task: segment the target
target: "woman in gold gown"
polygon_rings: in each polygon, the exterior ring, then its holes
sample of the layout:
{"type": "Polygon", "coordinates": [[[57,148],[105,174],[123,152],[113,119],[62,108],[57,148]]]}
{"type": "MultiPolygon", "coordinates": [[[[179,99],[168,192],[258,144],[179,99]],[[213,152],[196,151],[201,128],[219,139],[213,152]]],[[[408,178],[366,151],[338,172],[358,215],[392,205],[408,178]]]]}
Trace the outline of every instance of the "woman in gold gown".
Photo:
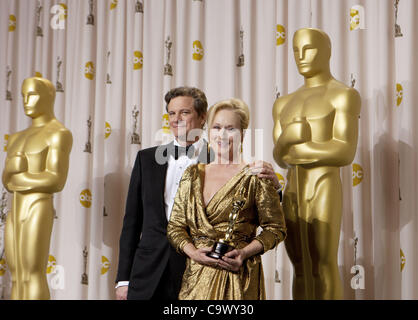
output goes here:
{"type": "Polygon", "coordinates": [[[198,164],[188,167],[183,174],[176,196],[167,230],[168,239],[177,251],[188,256],[186,267],[183,277],[179,299],[219,300],[230,300],[247,299],[252,300],[265,299],[265,291],[263,271],[261,261],[261,254],[273,248],[287,236],[283,213],[278,195],[271,181],[249,173],[248,165],[243,162],[241,155],[241,146],[243,138],[243,132],[249,125],[249,109],[243,101],[236,99],[230,99],[215,104],[210,110],[208,116],[209,142],[216,158],[210,165],[198,164]],[[238,215],[231,238],[234,249],[225,254],[220,260],[207,256],[215,241],[225,237],[233,201],[237,196],[245,198],[245,203],[238,215]],[[261,234],[256,234],[258,226],[262,228],[261,234]]]}

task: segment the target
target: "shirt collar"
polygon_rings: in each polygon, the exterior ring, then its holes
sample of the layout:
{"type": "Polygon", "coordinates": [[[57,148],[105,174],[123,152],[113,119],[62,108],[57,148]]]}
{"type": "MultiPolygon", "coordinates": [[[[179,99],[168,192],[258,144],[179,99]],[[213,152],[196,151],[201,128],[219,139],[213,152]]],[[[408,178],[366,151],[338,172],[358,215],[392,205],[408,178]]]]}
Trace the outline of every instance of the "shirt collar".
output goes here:
{"type": "MultiPolygon", "coordinates": [[[[197,157],[199,155],[203,148],[204,144],[204,140],[205,139],[201,138],[199,140],[192,144],[194,147],[195,152],[193,157],[197,157]]],[[[174,145],[177,146],[182,147],[175,138],[174,140],[174,145]]]]}

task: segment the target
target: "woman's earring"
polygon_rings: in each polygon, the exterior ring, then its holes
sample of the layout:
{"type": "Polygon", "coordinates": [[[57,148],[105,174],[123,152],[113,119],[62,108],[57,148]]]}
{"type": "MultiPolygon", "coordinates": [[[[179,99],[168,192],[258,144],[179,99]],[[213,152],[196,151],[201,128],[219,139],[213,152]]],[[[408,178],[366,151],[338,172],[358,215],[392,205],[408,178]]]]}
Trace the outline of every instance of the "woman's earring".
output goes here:
{"type": "Polygon", "coordinates": [[[211,151],[210,142],[207,143],[207,147],[208,163],[209,163],[213,161],[213,153],[211,151]]]}

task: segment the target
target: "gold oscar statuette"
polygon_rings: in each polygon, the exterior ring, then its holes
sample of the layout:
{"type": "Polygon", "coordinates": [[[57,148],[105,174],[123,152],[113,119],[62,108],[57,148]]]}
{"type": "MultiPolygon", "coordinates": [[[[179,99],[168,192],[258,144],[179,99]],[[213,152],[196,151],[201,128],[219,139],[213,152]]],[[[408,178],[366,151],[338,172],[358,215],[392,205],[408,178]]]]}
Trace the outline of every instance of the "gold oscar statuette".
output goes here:
{"type": "Polygon", "coordinates": [[[214,244],[211,252],[207,253],[207,256],[217,259],[221,259],[224,254],[234,249],[232,242],[232,236],[237,218],[241,209],[242,209],[245,203],[245,199],[241,197],[237,197],[233,202],[232,209],[229,215],[229,223],[224,238],[217,241],[214,244]]]}
{"type": "Polygon", "coordinates": [[[277,100],[280,96],[281,94],[276,84],[275,91],[275,99],[277,100]]]}
{"type": "Polygon", "coordinates": [[[11,79],[12,71],[10,67],[11,66],[7,66],[6,73],[6,100],[8,101],[12,101],[11,85],[11,79]]]}
{"type": "Polygon", "coordinates": [[[241,67],[244,66],[245,62],[244,51],[244,47],[243,41],[244,35],[244,31],[242,27],[242,25],[239,32],[240,44],[240,55],[238,57],[237,67],[241,67]]]}
{"type": "Polygon", "coordinates": [[[355,88],[356,79],[355,78],[353,74],[351,74],[351,88],[355,88]]]}
{"type": "Polygon", "coordinates": [[[135,12],[138,13],[143,13],[144,11],[144,6],[142,2],[138,0],[137,0],[135,4],[135,12]]]}
{"type": "Polygon", "coordinates": [[[134,120],[133,123],[133,127],[131,137],[131,144],[136,144],[141,145],[141,139],[138,133],[136,132],[137,130],[138,119],[139,111],[135,105],[133,110],[132,111],[132,116],[134,120]]]}
{"type": "Polygon", "coordinates": [[[81,284],[86,285],[88,285],[87,265],[88,259],[88,251],[86,245],[83,251],[84,267],[84,271],[81,278],[81,284]]]}
{"type": "Polygon", "coordinates": [[[7,215],[7,190],[6,192],[3,188],[2,193],[2,194],[0,202],[0,225],[1,227],[5,223],[7,215]]]}
{"type": "Polygon", "coordinates": [[[91,25],[94,26],[95,22],[95,18],[93,13],[94,11],[94,5],[93,0],[89,0],[89,13],[87,17],[87,25],[91,25]]]}
{"type": "Polygon", "coordinates": [[[395,0],[394,6],[395,8],[395,37],[403,37],[403,35],[401,30],[401,26],[397,23],[398,21],[398,16],[399,4],[400,0],[395,0]]]}
{"type": "Polygon", "coordinates": [[[56,92],[60,92],[60,93],[64,92],[64,89],[62,84],[59,80],[60,78],[60,74],[62,63],[63,62],[60,57],[57,57],[57,66],[56,79],[57,77],[56,84],[56,92]]]}
{"type": "Polygon", "coordinates": [[[106,84],[112,84],[111,78],[109,72],[109,64],[111,52],[109,50],[107,53],[107,71],[108,69],[106,76],[106,84]]]}
{"type": "Polygon", "coordinates": [[[37,20],[36,35],[38,37],[43,37],[43,31],[40,25],[41,11],[42,13],[43,8],[40,1],[38,0],[37,6],[36,9],[36,22],[37,20]]]}
{"type": "Polygon", "coordinates": [[[293,38],[293,46],[294,58],[299,72],[304,78],[304,84],[293,93],[277,97],[273,107],[274,129],[273,133],[274,141],[273,157],[280,167],[287,169],[287,183],[282,202],[288,233],[285,243],[286,250],[294,268],[293,299],[343,299],[342,285],[338,265],[338,252],[340,233],[343,195],[340,174],[340,167],[349,165],[353,160],[356,152],[358,136],[358,122],[361,106],[361,99],[357,90],[333,78],[330,70],[331,42],[327,34],[319,29],[304,28],[296,31],[293,38]]]}
{"type": "Polygon", "coordinates": [[[171,52],[172,42],[170,39],[170,37],[168,36],[165,42],[166,52],[166,63],[164,66],[164,75],[168,75],[172,76],[173,74],[173,69],[171,64],[170,63],[171,52]]]}
{"type": "Polygon", "coordinates": [[[53,109],[56,91],[54,86],[49,80],[38,77],[24,79],[22,86],[22,94],[25,114],[32,119],[31,125],[25,130],[12,134],[8,140],[7,153],[2,179],[3,184],[8,192],[13,194],[11,210],[6,219],[5,236],[5,252],[6,262],[12,275],[12,287],[11,298],[19,300],[49,299],[50,295],[46,275],[47,264],[49,255],[50,239],[54,220],[53,194],[61,191],[64,187],[67,177],[69,165],[69,157],[73,141],[71,132],[60,122],[55,117],[53,109]]]}
{"type": "Polygon", "coordinates": [[[91,138],[91,132],[92,120],[90,115],[88,121],[87,119],[88,134],[88,138],[86,144],[85,142],[85,147],[83,151],[84,152],[88,153],[92,153],[91,138]]]}
{"type": "MultiPolygon", "coordinates": [[[[2,274],[2,267],[1,265],[3,260],[4,252],[4,229],[6,221],[8,211],[7,206],[7,191],[3,189],[1,198],[0,203],[0,277],[2,274]]],[[[3,294],[4,290],[2,290],[3,294]]]]}

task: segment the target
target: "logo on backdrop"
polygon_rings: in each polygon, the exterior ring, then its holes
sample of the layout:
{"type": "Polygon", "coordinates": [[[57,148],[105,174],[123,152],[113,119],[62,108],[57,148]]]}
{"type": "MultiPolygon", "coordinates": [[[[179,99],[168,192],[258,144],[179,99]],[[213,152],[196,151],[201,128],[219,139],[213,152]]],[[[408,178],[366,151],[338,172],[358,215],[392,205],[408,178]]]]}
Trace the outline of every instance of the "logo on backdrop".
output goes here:
{"type": "Polygon", "coordinates": [[[351,280],[351,285],[352,289],[356,290],[359,289],[365,289],[365,271],[363,266],[359,265],[353,265],[350,271],[352,275],[353,273],[354,275],[351,280]]]}
{"type": "Polygon", "coordinates": [[[61,30],[65,29],[65,22],[67,18],[67,14],[68,10],[67,5],[63,3],[61,3],[51,7],[50,12],[53,16],[50,21],[50,25],[53,30],[56,30],[61,29],[61,30]]]}
{"type": "Polygon", "coordinates": [[[397,106],[400,106],[402,102],[403,98],[403,88],[401,84],[397,83],[396,86],[396,102],[397,106]]]}
{"type": "Polygon", "coordinates": [[[401,272],[403,271],[406,263],[406,258],[404,252],[403,253],[402,249],[400,249],[400,264],[401,272]]]}
{"type": "Polygon", "coordinates": [[[86,208],[90,208],[92,203],[92,194],[90,190],[88,189],[84,189],[80,194],[79,200],[80,200],[81,205],[85,207],[86,208]]]}
{"type": "Polygon", "coordinates": [[[164,115],[163,113],[162,120],[162,129],[164,133],[171,133],[170,127],[169,124],[169,116],[166,112],[164,115]]]}
{"type": "Polygon", "coordinates": [[[279,24],[276,27],[276,46],[278,46],[284,44],[286,39],[286,30],[284,26],[279,24]]]}
{"type": "Polygon", "coordinates": [[[16,30],[17,22],[16,16],[12,14],[10,15],[9,16],[9,24],[8,28],[9,32],[12,32],[16,30]]]}
{"type": "Polygon", "coordinates": [[[134,51],[134,59],[133,57],[134,70],[142,69],[143,65],[143,55],[141,51],[134,51]]]}
{"type": "Polygon", "coordinates": [[[355,5],[351,7],[350,12],[350,31],[351,31],[359,29],[365,29],[365,11],[363,6],[359,5],[355,5]]]}
{"type": "Polygon", "coordinates": [[[204,50],[202,45],[200,41],[199,40],[195,40],[193,43],[193,52],[192,50],[193,55],[192,56],[193,60],[197,60],[198,61],[202,60],[202,59],[204,55],[204,50]]]}
{"type": "Polygon", "coordinates": [[[279,173],[275,172],[277,173],[275,173],[278,179],[281,186],[281,189],[284,190],[286,182],[285,183],[285,178],[279,173]]]}
{"type": "Polygon", "coordinates": [[[110,6],[110,10],[112,10],[116,8],[118,4],[118,0],[112,0],[110,6]]]}
{"type": "Polygon", "coordinates": [[[85,65],[85,77],[90,80],[93,80],[95,75],[95,67],[93,62],[92,61],[88,61],[85,65]]]}
{"type": "Polygon", "coordinates": [[[5,259],[1,259],[0,262],[0,276],[4,276],[4,273],[5,275],[7,269],[6,264],[6,263],[5,259]]]}
{"type": "Polygon", "coordinates": [[[107,273],[110,267],[110,263],[107,257],[103,256],[102,255],[101,262],[102,260],[101,267],[101,275],[103,275],[107,273]]]}
{"type": "Polygon", "coordinates": [[[4,152],[7,152],[7,146],[9,138],[10,137],[9,134],[5,134],[4,137],[4,152]]]}
{"type": "Polygon", "coordinates": [[[64,267],[60,265],[58,265],[56,259],[53,255],[49,255],[47,266],[46,274],[47,274],[51,289],[56,290],[64,290],[65,288],[65,274],[64,267]]]}
{"type": "Polygon", "coordinates": [[[56,259],[53,255],[49,255],[48,261],[47,264],[47,268],[46,273],[49,274],[53,272],[56,266],[56,259]]]}
{"type": "Polygon", "coordinates": [[[112,130],[110,124],[107,122],[105,122],[105,139],[107,139],[110,135],[112,130]]]}
{"type": "Polygon", "coordinates": [[[50,280],[49,279],[51,289],[56,290],[64,290],[65,288],[65,271],[63,266],[57,264],[54,268],[50,275],[51,275],[50,280]]]}
{"type": "Polygon", "coordinates": [[[363,173],[363,169],[359,164],[355,163],[352,164],[353,178],[353,186],[355,186],[359,185],[362,181],[364,176],[363,173]]]}

